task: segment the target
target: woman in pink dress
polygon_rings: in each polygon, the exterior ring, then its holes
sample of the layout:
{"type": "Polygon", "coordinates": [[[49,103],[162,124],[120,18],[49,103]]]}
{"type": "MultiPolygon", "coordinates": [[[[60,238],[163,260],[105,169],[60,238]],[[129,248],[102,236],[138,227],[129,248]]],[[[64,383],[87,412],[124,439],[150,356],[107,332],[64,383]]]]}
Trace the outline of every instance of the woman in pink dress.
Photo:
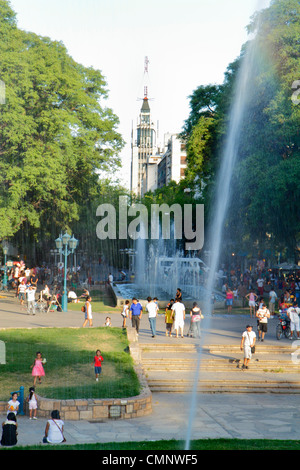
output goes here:
{"type": "Polygon", "coordinates": [[[31,367],[32,367],[32,375],[34,378],[34,385],[36,384],[37,376],[39,380],[39,382],[41,385],[41,377],[46,375],[43,367],[43,363],[45,363],[45,359],[43,359],[41,353],[37,351],[36,356],[34,362],[31,367]]]}

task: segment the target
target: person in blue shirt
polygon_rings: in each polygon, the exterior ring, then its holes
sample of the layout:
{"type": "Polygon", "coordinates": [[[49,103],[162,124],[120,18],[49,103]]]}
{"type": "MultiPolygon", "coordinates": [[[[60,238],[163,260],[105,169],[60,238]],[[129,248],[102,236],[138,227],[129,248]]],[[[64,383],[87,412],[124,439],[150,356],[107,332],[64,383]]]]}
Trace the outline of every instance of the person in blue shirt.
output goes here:
{"type": "Polygon", "coordinates": [[[139,330],[140,322],[142,315],[143,308],[139,301],[135,298],[133,298],[132,301],[132,303],[130,307],[130,318],[132,323],[132,327],[136,329],[137,333],[138,334],[139,334],[139,330]]]}

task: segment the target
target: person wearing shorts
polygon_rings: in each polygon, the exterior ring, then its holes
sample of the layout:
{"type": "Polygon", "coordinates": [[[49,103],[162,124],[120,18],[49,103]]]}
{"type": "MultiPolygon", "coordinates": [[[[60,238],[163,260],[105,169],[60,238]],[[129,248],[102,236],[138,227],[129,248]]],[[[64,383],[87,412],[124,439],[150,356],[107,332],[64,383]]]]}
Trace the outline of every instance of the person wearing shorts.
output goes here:
{"type": "Polygon", "coordinates": [[[98,348],[94,357],[94,370],[97,383],[102,370],[102,363],[104,359],[103,358],[101,354],[101,352],[98,348]]]}
{"type": "Polygon", "coordinates": [[[252,355],[251,348],[255,345],[256,339],[256,333],[252,330],[252,326],[251,325],[247,325],[245,330],[242,335],[241,346],[240,344],[240,349],[244,351],[244,359],[242,369],[248,369],[249,363],[252,357],[252,355]]]}
{"type": "Polygon", "coordinates": [[[253,314],[253,318],[255,315],[256,301],[258,297],[257,296],[252,290],[251,292],[246,295],[246,299],[247,298],[249,302],[250,318],[252,317],[252,312],[253,314]]]}
{"type": "Polygon", "coordinates": [[[91,298],[92,297],[88,296],[85,303],[84,314],[85,312],[85,319],[83,325],[84,328],[89,322],[89,326],[92,327],[93,325],[92,309],[91,302],[91,298]]]}
{"type": "Polygon", "coordinates": [[[30,387],[29,390],[29,395],[27,399],[28,403],[29,411],[29,419],[37,419],[36,415],[37,413],[37,397],[35,393],[35,389],[34,387],[30,387]]]}
{"type": "Polygon", "coordinates": [[[258,310],[256,315],[258,319],[259,340],[264,341],[265,334],[267,333],[268,327],[268,318],[270,318],[270,313],[266,306],[264,302],[263,302],[261,306],[258,310]]]}
{"type": "Polygon", "coordinates": [[[290,320],[290,325],[291,333],[290,340],[293,340],[294,332],[295,330],[297,335],[298,340],[300,335],[299,329],[300,331],[299,322],[300,324],[299,318],[300,310],[298,306],[297,302],[294,302],[293,307],[291,307],[287,310],[287,314],[290,320]]]}

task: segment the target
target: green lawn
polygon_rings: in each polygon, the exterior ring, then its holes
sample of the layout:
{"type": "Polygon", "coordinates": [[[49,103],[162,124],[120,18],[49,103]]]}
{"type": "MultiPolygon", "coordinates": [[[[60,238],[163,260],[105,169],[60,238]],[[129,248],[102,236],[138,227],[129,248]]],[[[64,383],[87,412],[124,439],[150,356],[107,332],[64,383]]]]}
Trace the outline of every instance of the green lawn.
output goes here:
{"type": "MultiPolygon", "coordinates": [[[[190,447],[188,452],[195,451],[211,450],[220,451],[245,450],[248,451],[255,450],[253,451],[272,450],[276,451],[285,450],[300,450],[300,441],[280,440],[266,440],[222,439],[204,439],[200,440],[195,440],[191,441],[190,447]]],[[[153,450],[169,452],[174,451],[181,451],[185,449],[185,442],[173,440],[162,440],[162,441],[111,443],[101,443],[78,445],[71,446],[66,443],[59,446],[40,445],[39,446],[16,447],[12,449],[27,450],[87,450],[134,451],[141,450],[146,451],[153,450]]]]}
{"type": "Polygon", "coordinates": [[[133,367],[133,362],[128,350],[128,342],[126,332],[120,328],[85,328],[45,328],[0,330],[0,340],[4,341],[6,346],[6,365],[0,365],[0,401],[8,400],[11,391],[18,390],[22,384],[27,395],[29,387],[33,384],[30,367],[34,360],[37,351],[40,351],[47,361],[44,367],[46,373],[41,385],[36,384],[36,390],[39,395],[44,397],[61,399],[82,398],[120,398],[138,395],[140,390],[139,382],[133,367]],[[104,359],[101,378],[98,384],[95,380],[93,361],[96,349],[101,350],[104,359]]]}

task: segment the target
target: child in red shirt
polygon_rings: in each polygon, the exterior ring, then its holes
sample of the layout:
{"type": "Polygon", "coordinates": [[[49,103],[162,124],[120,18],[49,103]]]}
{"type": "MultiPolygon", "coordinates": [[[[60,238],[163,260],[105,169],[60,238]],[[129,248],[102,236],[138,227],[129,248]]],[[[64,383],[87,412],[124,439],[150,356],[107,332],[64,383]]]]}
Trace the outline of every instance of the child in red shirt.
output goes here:
{"type": "Polygon", "coordinates": [[[98,381],[98,379],[101,373],[102,363],[103,359],[104,360],[101,354],[101,352],[99,349],[96,351],[96,355],[94,357],[94,366],[96,378],[96,381],[98,381]]]}

